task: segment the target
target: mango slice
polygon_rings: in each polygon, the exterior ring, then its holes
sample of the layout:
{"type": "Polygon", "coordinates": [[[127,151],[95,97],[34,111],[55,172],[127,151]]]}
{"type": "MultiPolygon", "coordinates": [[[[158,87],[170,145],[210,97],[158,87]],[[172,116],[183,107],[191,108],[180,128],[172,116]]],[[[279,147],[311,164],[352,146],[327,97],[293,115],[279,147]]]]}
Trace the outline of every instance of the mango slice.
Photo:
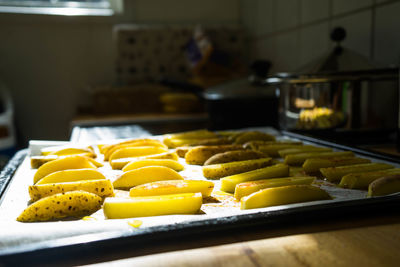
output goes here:
{"type": "Polygon", "coordinates": [[[163,166],[146,166],[148,167],[143,167],[129,171],[123,173],[120,177],[115,180],[113,184],[115,188],[127,189],[138,185],[157,181],[168,180],[183,180],[183,177],[177,172],[167,167],[163,166]]]}
{"type": "Polygon", "coordinates": [[[58,171],[69,169],[80,169],[89,168],[96,169],[96,167],[87,157],[79,156],[68,156],[48,162],[39,167],[36,172],[33,179],[33,183],[35,184],[41,179],[51,173],[58,171]]]}
{"type": "Polygon", "coordinates": [[[233,193],[237,184],[245,182],[258,180],[271,178],[275,178],[284,177],[289,175],[289,167],[284,164],[277,164],[275,165],[251,171],[233,175],[231,176],[225,177],[221,179],[221,190],[229,193],[233,193]]]}
{"type": "Polygon", "coordinates": [[[45,197],[59,193],[62,193],[72,191],[76,191],[80,190],[88,192],[93,193],[103,198],[106,197],[110,197],[114,196],[114,192],[112,184],[110,180],[106,179],[101,179],[99,180],[88,180],[72,182],[53,183],[49,184],[35,185],[29,186],[29,194],[33,202],[45,197]]]}
{"type": "Polygon", "coordinates": [[[141,159],[143,160],[132,161],[125,166],[122,170],[124,172],[142,167],[149,166],[164,166],[172,169],[176,171],[182,171],[184,168],[184,166],[178,162],[174,160],[170,159],[141,159]]]}
{"type": "Polygon", "coordinates": [[[105,217],[109,219],[116,219],[140,217],[179,214],[196,214],[200,210],[202,203],[202,197],[201,193],[187,193],[183,194],[179,194],[156,196],[137,197],[125,198],[106,198],[104,202],[103,209],[105,217]]]}
{"type": "Polygon", "coordinates": [[[289,185],[291,186],[286,186],[269,188],[258,191],[250,195],[246,196],[241,199],[241,209],[251,209],[290,204],[296,203],[313,201],[320,200],[327,200],[332,199],[330,195],[325,191],[317,187],[309,185],[289,185]]]}
{"type": "Polygon", "coordinates": [[[145,196],[164,195],[169,194],[192,193],[196,193],[200,192],[204,198],[210,196],[212,191],[214,187],[214,183],[210,181],[198,180],[172,180],[170,181],[160,181],[139,185],[134,187],[130,189],[130,197],[145,196]]]}
{"type": "Polygon", "coordinates": [[[234,197],[238,200],[245,196],[249,195],[262,189],[282,186],[295,185],[303,185],[301,184],[310,185],[315,179],[315,177],[307,176],[309,177],[294,177],[276,178],[253,181],[237,184],[235,188],[234,197]]]}

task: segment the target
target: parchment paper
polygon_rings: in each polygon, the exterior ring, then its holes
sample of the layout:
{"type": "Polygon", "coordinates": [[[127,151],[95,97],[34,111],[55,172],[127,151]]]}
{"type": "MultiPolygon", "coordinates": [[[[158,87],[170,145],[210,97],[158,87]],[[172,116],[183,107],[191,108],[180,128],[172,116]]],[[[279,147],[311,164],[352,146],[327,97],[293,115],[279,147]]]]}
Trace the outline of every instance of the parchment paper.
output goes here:
{"type": "MultiPolygon", "coordinates": [[[[361,199],[366,197],[365,191],[343,189],[319,179],[317,185],[321,187],[334,197],[334,200],[322,201],[303,203],[251,210],[240,210],[238,202],[234,201],[233,197],[219,191],[220,182],[215,180],[215,187],[213,195],[215,199],[209,203],[202,204],[202,214],[190,215],[176,215],[126,219],[105,220],[101,209],[93,215],[87,220],[66,220],[54,222],[24,223],[20,223],[15,220],[18,216],[27,206],[29,199],[28,186],[32,184],[33,177],[35,170],[30,168],[30,161],[27,157],[16,172],[0,206],[0,250],[5,249],[13,248],[24,245],[66,237],[79,236],[84,234],[114,232],[116,231],[129,234],[133,231],[140,231],[145,228],[160,225],[174,224],[194,220],[199,221],[207,219],[228,216],[264,212],[281,209],[287,209],[301,205],[315,205],[332,201],[341,201],[351,199],[361,199]]],[[[179,161],[185,165],[185,170],[181,172],[182,176],[189,179],[205,179],[202,174],[201,166],[186,165],[183,159],[179,161]]],[[[105,167],[98,169],[112,180],[114,179],[122,172],[113,170],[105,163],[105,167]]],[[[38,143],[30,148],[34,154],[38,153],[38,143]]],[[[117,191],[117,194],[127,194],[127,192],[117,191]]],[[[264,131],[271,132],[270,128],[263,128],[264,131]]],[[[46,142],[40,144],[40,146],[46,146],[46,142]]],[[[51,141],[49,145],[55,145],[51,141]]],[[[278,134],[275,130],[274,134],[278,134]]]]}

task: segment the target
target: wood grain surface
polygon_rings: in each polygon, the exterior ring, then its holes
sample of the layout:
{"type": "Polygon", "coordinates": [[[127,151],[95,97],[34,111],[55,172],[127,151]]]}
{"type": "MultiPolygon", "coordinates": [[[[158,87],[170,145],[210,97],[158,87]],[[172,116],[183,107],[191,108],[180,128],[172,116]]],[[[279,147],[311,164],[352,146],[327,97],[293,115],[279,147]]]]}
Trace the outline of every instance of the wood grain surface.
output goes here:
{"type": "Polygon", "coordinates": [[[299,225],[293,224],[274,227],[270,229],[246,229],[229,233],[223,233],[209,237],[197,237],[186,240],[171,240],[170,244],[155,244],[119,254],[99,256],[91,266],[213,266],[299,266],[303,267],[318,266],[399,266],[400,260],[400,215],[394,214],[385,216],[354,218],[343,218],[333,221],[312,222],[299,225]]]}

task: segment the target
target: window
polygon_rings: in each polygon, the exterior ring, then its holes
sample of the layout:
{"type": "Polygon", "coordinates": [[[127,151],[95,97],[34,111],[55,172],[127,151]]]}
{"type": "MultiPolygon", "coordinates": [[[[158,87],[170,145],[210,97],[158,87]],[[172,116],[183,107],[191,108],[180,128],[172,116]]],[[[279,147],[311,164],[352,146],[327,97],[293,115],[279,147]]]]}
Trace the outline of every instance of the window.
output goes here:
{"type": "Polygon", "coordinates": [[[0,12],[11,13],[39,14],[58,15],[67,15],[71,16],[88,15],[107,16],[122,12],[122,0],[0,0],[0,12]]]}

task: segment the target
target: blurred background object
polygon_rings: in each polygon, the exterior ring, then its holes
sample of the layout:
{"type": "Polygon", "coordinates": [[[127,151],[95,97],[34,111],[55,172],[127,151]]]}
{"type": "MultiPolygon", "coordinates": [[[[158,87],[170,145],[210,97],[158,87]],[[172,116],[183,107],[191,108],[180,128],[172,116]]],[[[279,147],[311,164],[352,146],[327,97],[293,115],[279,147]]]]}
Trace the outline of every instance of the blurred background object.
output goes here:
{"type": "MultiPolygon", "coordinates": [[[[375,69],[385,69],[398,66],[400,58],[400,38],[397,32],[400,25],[400,0],[383,1],[299,0],[188,0],[137,0],[123,2],[122,11],[80,16],[70,13],[66,16],[44,13],[0,12],[0,19],[0,74],[9,87],[14,103],[18,145],[24,147],[29,139],[68,140],[72,121],[84,117],[111,117],[112,113],[119,116],[150,116],[149,110],[154,110],[153,117],[174,115],[178,119],[181,111],[166,104],[166,114],[160,97],[165,93],[176,94],[175,99],[181,99],[183,93],[190,102],[195,94],[203,110],[184,114],[186,119],[191,116],[203,117],[202,121],[196,120],[196,124],[203,126],[208,122],[207,100],[202,99],[202,91],[185,86],[170,85],[176,83],[194,82],[192,65],[187,60],[186,46],[194,36],[195,28],[199,25],[214,51],[222,51],[215,58],[203,57],[214,62],[239,62],[245,72],[223,78],[212,80],[208,74],[213,73],[215,65],[199,73],[197,80],[198,87],[215,88],[248,79],[251,74],[248,66],[260,59],[270,62],[269,75],[280,73],[297,73],[301,70],[314,74],[316,70],[302,68],[334,53],[336,44],[328,39],[334,28],[341,27],[346,30],[345,38],[338,32],[335,38],[341,42],[342,54],[352,61],[340,61],[340,67],[350,67],[358,59],[363,58],[366,66],[372,61],[375,69]],[[209,77],[208,84],[202,83],[203,77],[209,77]],[[359,56],[347,56],[350,50],[359,56]],[[162,86],[168,87],[165,92],[162,86]]],[[[372,82],[366,98],[362,93],[359,100],[368,106],[368,113],[360,115],[369,117],[370,125],[391,125],[397,118],[398,94],[392,90],[398,83],[391,81],[385,81],[376,86],[372,82]]],[[[270,83],[254,91],[270,90],[275,98],[278,86],[270,83]]],[[[268,111],[268,115],[258,115],[260,121],[271,118],[268,111]]],[[[242,114],[249,112],[252,105],[242,107],[242,114]]],[[[244,82],[243,87],[249,86],[249,82],[244,82]]]]}
{"type": "Polygon", "coordinates": [[[9,90],[4,83],[0,79],[0,171],[4,167],[10,158],[15,154],[16,150],[16,143],[14,121],[14,111],[13,102],[9,90]]]}

